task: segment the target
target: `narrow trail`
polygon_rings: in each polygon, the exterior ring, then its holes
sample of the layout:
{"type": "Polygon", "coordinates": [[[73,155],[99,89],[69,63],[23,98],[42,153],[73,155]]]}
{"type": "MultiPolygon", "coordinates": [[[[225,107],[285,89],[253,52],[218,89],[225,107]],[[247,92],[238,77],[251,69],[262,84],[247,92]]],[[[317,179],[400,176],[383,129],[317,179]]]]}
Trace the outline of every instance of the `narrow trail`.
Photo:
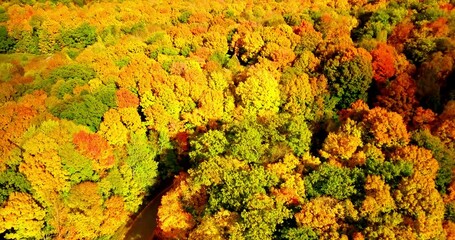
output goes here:
{"type": "Polygon", "coordinates": [[[161,202],[161,199],[164,194],[171,189],[173,185],[172,182],[164,183],[165,188],[159,192],[135,218],[129,225],[129,228],[125,231],[127,231],[123,239],[127,240],[131,240],[148,239],[152,240],[154,236],[154,231],[156,227],[156,221],[158,208],[161,202]]]}

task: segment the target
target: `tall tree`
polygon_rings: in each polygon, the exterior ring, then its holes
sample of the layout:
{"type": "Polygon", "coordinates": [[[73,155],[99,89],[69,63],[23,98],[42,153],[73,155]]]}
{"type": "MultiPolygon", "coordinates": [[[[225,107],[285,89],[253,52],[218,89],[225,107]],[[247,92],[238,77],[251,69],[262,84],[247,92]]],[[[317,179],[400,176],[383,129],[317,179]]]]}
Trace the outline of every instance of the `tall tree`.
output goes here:
{"type": "Polygon", "coordinates": [[[372,81],[373,74],[372,61],[372,57],[365,49],[359,48],[349,48],[332,57],[325,62],[323,69],[324,75],[328,78],[330,89],[334,97],[338,99],[337,107],[342,108],[349,107],[353,102],[359,99],[366,100],[368,96],[368,90],[372,81]]]}

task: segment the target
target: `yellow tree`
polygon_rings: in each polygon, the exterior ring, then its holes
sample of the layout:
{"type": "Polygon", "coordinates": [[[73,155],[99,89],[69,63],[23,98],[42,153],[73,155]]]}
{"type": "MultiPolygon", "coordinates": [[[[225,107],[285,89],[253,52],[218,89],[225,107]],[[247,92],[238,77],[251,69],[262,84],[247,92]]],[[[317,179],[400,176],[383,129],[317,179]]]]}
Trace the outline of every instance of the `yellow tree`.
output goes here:
{"type": "Polygon", "coordinates": [[[390,190],[390,186],[388,186],[380,176],[373,175],[369,175],[366,180],[365,187],[366,195],[365,199],[362,204],[361,210],[361,216],[366,217],[369,221],[374,222],[378,222],[380,217],[380,213],[387,213],[394,210],[396,208],[395,203],[391,195],[390,190]]]}
{"type": "MultiPolygon", "coordinates": [[[[30,21],[33,16],[35,13],[35,11],[32,6],[28,5],[22,6],[16,4],[11,6],[8,9],[8,14],[9,18],[6,24],[9,31],[18,34],[23,31],[30,31],[32,30],[32,26],[30,25],[30,21]]],[[[19,36],[16,37],[19,38],[19,36]]]]}
{"type": "Polygon", "coordinates": [[[196,223],[191,214],[185,210],[184,206],[181,199],[183,194],[182,189],[188,186],[184,176],[180,176],[174,183],[174,188],[172,189],[162,197],[161,205],[158,209],[158,230],[159,235],[165,238],[187,238],[190,230],[196,225],[196,223]]]}
{"type": "MultiPolygon", "coordinates": [[[[151,65],[153,64],[151,60],[145,56],[136,56],[133,58],[127,58],[131,59],[126,66],[121,69],[119,75],[119,79],[117,84],[121,87],[129,89],[139,88],[141,94],[148,90],[146,89],[146,85],[150,85],[150,83],[153,79],[152,71],[153,69],[151,65]]],[[[124,46],[118,46],[119,48],[124,46]]]]}
{"type": "Polygon", "coordinates": [[[209,239],[220,240],[225,239],[226,234],[230,234],[234,235],[240,231],[240,227],[236,223],[240,217],[238,213],[225,210],[221,210],[210,216],[204,216],[199,224],[193,229],[189,235],[189,239],[194,240],[205,239],[209,239]]]}
{"type": "Polygon", "coordinates": [[[369,222],[368,224],[362,232],[366,239],[418,239],[413,226],[409,226],[409,224],[403,215],[395,211],[393,211],[386,214],[382,214],[378,219],[377,217],[375,222],[369,222]]]}
{"type": "Polygon", "coordinates": [[[295,218],[298,226],[301,227],[310,227],[318,232],[321,239],[328,239],[339,238],[341,237],[338,231],[343,225],[343,220],[346,214],[343,205],[340,201],[330,197],[319,197],[314,199],[303,205],[301,211],[295,214],[295,218]]]}
{"type": "MultiPolygon", "coordinates": [[[[18,170],[26,176],[33,190],[34,197],[47,211],[47,224],[53,228],[46,229],[46,234],[55,234],[57,239],[63,238],[68,230],[63,226],[67,220],[67,211],[62,200],[61,195],[69,191],[74,171],[72,167],[76,166],[72,159],[80,160],[70,152],[75,151],[72,144],[73,140],[73,136],[76,132],[81,131],[81,127],[77,127],[74,123],[63,120],[58,122],[54,121],[45,121],[38,127],[32,127],[23,135],[21,146],[23,150],[20,164],[18,170]]],[[[88,170],[87,176],[91,175],[91,166],[82,166],[82,169],[88,170]]]]}
{"type": "Polygon", "coordinates": [[[122,197],[117,196],[113,196],[106,200],[104,203],[103,217],[104,219],[101,225],[101,230],[100,228],[101,235],[114,235],[115,231],[126,223],[128,219],[129,212],[125,210],[124,205],[124,201],[122,197]]]}
{"type": "Polygon", "coordinates": [[[72,132],[75,128],[73,123],[67,122],[63,122],[47,121],[42,123],[40,127],[36,129],[31,129],[26,133],[22,147],[24,149],[23,156],[23,161],[19,167],[19,171],[25,175],[30,182],[34,192],[35,198],[46,207],[50,207],[59,201],[59,194],[69,189],[68,173],[62,167],[61,158],[59,155],[60,144],[71,141],[72,132]]]}
{"type": "Polygon", "coordinates": [[[288,205],[295,205],[300,204],[304,202],[303,196],[305,195],[305,188],[303,179],[299,173],[296,173],[296,169],[297,169],[300,162],[298,158],[291,154],[287,154],[279,162],[273,163],[267,165],[267,170],[276,175],[280,178],[282,182],[278,188],[272,187],[271,190],[272,195],[276,198],[276,201],[280,203],[284,203],[288,205]]]}
{"type": "Polygon", "coordinates": [[[240,26],[235,34],[233,35],[231,45],[230,47],[232,48],[241,61],[246,62],[255,59],[258,55],[261,49],[264,45],[264,41],[259,31],[254,31],[254,27],[250,25],[245,24],[240,26]]]}
{"type": "Polygon", "coordinates": [[[13,192],[5,203],[0,207],[0,233],[7,231],[5,235],[5,239],[25,239],[32,238],[41,239],[44,237],[42,229],[44,226],[46,212],[29,194],[25,193],[13,192]]]}
{"type": "Polygon", "coordinates": [[[128,141],[128,132],[127,128],[123,125],[119,111],[115,109],[110,109],[105,113],[103,117],[103,121],[100,126],[99,132],[98,133],[102,136],[112,145],[117,145],[121,146],[126,144],[128,141]]]}
{"type": "Polygon", "coordinates": [[[93,239],[100,236],[101,226],[104,218],[102,205],[103,201],[99,193],[98,186],[95,182],[84,182],[72,187],[66,200],[66,204],[69,209],[68,219],[65,223],[66,227],[68,230],[66,237],[76,239],[93,239]]]}
{"type": "Polygon", "coordinates": [[[296,56],[293,50],[297,43],[301,38],[293,32],[291,27],[285,24],[281,24],[275,27],[267,27],[263,29],[262,38],[264,39],[265,45],[261,51],[260,55],[273,61],[278,68],[282,68],[288,65],[295,60],[296,56]]]}
{"type": "Polygon", "coordinates": [[[441,238],[444,234],[442,226],[442,222],[444,218],[444,204],[441,196],[435,186],[435,182],[436,174],[439,168],[438,163],[433,157],[431,151],[426,149],[415,146],[408,146],[397,149],[392,155],[392,159],[411,162],[413,165],[413,174],[408,178],[403,179],[394,193],[394,197],[398,208],[404,210],[408,215],[415,216],[411,223],[418,236],[425,239],[437,238],[441,238]]]}
{"type": "Polygon", "coordinates": [[[0,135],[2,136],[0,139],[0,170],[3,163],[4,165],[8,157],[9,153],[16,145],[20,144],[20,138],[22,135],[32,124],[37,125],[44,120],[50,118],[50,114],[46,110],[45,103],[47,96],[44,91],[35,91],[34,93],[25,95],[16,102],[11,101],[5,103],[0,106],[0,135]]]}
{"type": "Polygon", "coordinates": [[[282,92],[285,97],[286,102],[283,108],[293,114],[302,113],[308,113],[311,106],[313,102],[315,97],[313,95],[312,91],[309,76],[304,73],[303,74],[296,76],[293,74],[283,74],[281,80],[280,87],[282,92]]]}
{"type": "Polygon", "coordinates": [[[146,130],[144,125],[138,112],[137,108],[129,107],[127,108],[122,108],[118,110],[120,117],[121,122],[129,132],[129,133],[144,134],[146,130]]]}
{"type": "Polygon", "coordinates": [[[363,145],[362,138],[362,130],[355,121],[348,119],[341,127],[337,132],[330,132],[325,140],[322,148],[320,151],[321,156],[333,162],[334,161],[346,166],[354,166],[363,162],[355,161],[356,153],[363,145]]]}
{"type": "Polygon", "coordinates": [[[403,146],[409,143],[409,133],[407,132],[406,125],[404,124],[402,116],[394,112],[390,112],[384,109],[379,107],[375,107],[368,112],[364,118],[363,122],[365,126],[369,131],[372,136],[372,141],[376,146],[381,147],[392,147],[403,146]]]}
{"type": "Polygon", "coordinates": [[[278,81],[273,77],[272,73],[267,70],[260,68],[250,68],[247,73],[247,76],[245,80],[239,83],[235,91],[241,102],[241,104],[247,111],[254,112],[258,112],[259,114],[267,112],[271,112],[273,113],[278,112],[278,108],[280,104],[280,94],[278,81]]]}

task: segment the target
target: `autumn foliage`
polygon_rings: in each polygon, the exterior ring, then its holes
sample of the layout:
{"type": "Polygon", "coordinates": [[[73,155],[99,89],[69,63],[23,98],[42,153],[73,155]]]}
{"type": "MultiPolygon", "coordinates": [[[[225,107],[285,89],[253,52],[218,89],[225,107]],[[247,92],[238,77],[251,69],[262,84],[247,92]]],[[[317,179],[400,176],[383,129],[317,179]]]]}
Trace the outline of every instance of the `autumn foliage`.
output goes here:
{"type": "Polygon", "coordinates": [[[173,180],[173,185],[163,197],[157,210],[155,236],[161,239],[453,239],[455,235],[455,48],[454,1],[440,0],[254,1],[38,0],[5,0],[0,2],[0,239],[121,239],[132,220],[153,196],[156,189],[173,180]]]}

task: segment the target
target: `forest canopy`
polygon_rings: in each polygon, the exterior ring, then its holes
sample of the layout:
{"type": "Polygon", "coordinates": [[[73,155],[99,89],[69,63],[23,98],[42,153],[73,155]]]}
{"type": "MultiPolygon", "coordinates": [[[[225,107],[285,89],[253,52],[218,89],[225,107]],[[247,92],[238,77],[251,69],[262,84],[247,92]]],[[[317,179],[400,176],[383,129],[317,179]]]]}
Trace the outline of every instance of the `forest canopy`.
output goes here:
{"type": "Polygon", "coordinates": [[[209,1],[83,0],[3,0],[0,6],[0,239],[122,239],[122,230],[154,196],[156,190],[172,180],[172,188],[161,198],[154,237],[165,239],[455,239],[455,2],[451,0],[288,0],[209,1]]]}

